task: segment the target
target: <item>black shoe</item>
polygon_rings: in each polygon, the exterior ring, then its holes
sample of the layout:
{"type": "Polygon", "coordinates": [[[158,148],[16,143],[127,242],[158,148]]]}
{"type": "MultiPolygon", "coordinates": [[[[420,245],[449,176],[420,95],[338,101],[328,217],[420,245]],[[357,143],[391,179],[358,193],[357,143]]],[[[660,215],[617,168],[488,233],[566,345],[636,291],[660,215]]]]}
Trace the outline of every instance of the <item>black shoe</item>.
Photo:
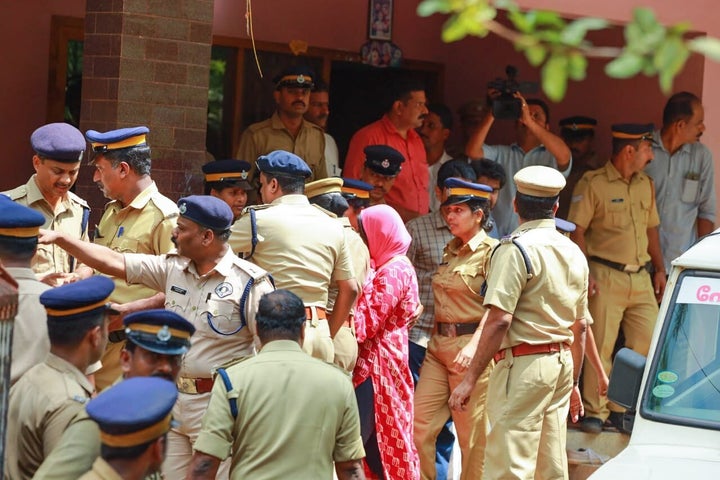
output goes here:
{"type": "Polygon", "coordinates": [[[597,434],[602,432],[603,425],[603,421],[601,419],[593,417],[584,417],[580,424],[580,429],[584,432],[588,433],[597,434]]]}
{"type": "Polygon", "coordinates": [[[631,422],[627,421],[630,419],[626,419],[626,414],[622,412],[610,412],[606,423],[615,428],[622,433],[629,434],[631,433],[631,422]]]}

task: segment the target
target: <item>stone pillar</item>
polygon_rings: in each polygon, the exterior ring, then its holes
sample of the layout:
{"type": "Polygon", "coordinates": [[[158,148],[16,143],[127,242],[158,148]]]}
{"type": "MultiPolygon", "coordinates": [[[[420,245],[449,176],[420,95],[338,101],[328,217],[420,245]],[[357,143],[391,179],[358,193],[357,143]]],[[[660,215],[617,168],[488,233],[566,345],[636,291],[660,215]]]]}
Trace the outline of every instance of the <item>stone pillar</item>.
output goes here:
{"type": "MultiPolygon", "coordinates": [[[[149,141],[152,151],[152,176],[162,193],[173,199],[192,193],[202,193],[201,165],[205,162],[209,72],[212,38],[213,0],[87,0],[86,5],[81,122],[81,131],[92,129],[102,131],[146,124],[150,130],[149,141]]],[[[91,204],[93,225],[99,220],[106,201],[92,181],[92,168],[83,167],[75,191],[91,204]]]]}

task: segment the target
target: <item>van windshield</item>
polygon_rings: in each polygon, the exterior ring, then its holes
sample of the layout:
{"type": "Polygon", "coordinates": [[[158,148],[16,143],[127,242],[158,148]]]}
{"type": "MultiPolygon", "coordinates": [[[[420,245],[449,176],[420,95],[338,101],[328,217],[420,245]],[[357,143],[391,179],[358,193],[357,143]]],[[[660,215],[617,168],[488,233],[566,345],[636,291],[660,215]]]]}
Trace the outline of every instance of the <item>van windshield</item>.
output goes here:
{"type": "Polygon", "coordinates": [[[680,275],[660,338],[646,386],[642,408],[643,415],[662,422],[697,426],[703,428],[720,429],[720,277],[704,272],[687,270],[680,275]]]}

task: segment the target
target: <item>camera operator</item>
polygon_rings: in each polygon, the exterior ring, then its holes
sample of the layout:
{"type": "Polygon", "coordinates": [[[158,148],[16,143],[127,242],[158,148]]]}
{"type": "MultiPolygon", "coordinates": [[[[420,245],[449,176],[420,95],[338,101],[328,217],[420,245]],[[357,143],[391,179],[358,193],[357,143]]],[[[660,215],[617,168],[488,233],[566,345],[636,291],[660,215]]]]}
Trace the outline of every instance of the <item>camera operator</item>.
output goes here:
{"type": "MultiPolygon", "coordinates": [[[[507,172],[507,178],[511,178],[522,168],[533,165],[542,165],[558,169],[567,178],[571,168],[571,152],[562,139],[550,131],[548,106],[539,99],[525,99],[519,92],[505,93],[491,86],[488,90],[488,106],[485,111],[482,121],[466,145],[466,155],[472,159],[487,158],[501,164],[507,172]],[[492,103],[510,95],[520,102],[519,117],[516,121],[517,142],[510,145],[486,145],[485,141],[491,127],[496,119],[493,113],[492,103]]],[[[518,226],[518,217],[513,208],[513,202],[516,192],[514,183],[509,183],[500,192],[493,215],[496,220],[499,236],[511,234],[518,226]]]]}

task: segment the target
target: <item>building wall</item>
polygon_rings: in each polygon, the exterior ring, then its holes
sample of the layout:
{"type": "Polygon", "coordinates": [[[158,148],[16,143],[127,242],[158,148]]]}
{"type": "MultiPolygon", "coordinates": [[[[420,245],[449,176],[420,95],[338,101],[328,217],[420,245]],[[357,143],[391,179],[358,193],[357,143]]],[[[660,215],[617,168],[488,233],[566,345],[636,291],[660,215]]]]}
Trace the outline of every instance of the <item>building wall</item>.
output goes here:
{"type": "MultiPolygon", "coordinates": [[[[33,129],[45,122],[50,19],[53,14],[80,17],[84,15],[84,0],[32,0],[24,2],[0,2],[0,16],[13,19],[0,32],[6,66],[5,72],[0,78],[0,123],[5,139],[5,164],[12,164],[9,174],[0,179],[0,189],[9,188],[25,180],[31,172],[29,138],[33,129]]],[[[484,96],[487,81],[503,74],[504,66],[510,62],[519,66],[522,79],[531,80],[540,77],[508,43],[491,36],[485,39],[470,38],[449,45],[439,41],[444,17],[418,18],[415,12],[418,0],[395,0],[392,40],[401,47],[406,58],[444,63],[446,67],[444,101],[455,110],[467,98],[484,96]]],[[[253,5],[254,31],[257,40],[287,43],[294,39],[304,40],[314,46],[357,52],[367,38],[368,1],[307,0],[303,2],[285,0],[254,0],[253,5]]],[[[609,124],[621,121],[659,121],[665,98],[659,91],[656,79],[639,78],[626,81],[609,80],[602,73],[603,61],[592,61],[587,81],[571,84],[564,102],[551,106],[553,129],[560,117],[581,112],[599,118],[598,147],[601,152],[607,152],[609,124]]],[[[678,12],[676,2],[611,0],[604,2],[578,2],[574,0],[557,0],[550,5],[544,0],[523,0],[521,4],[532,7],[553,7],[568,15],[593,14],[620,22],[629,18],[632,5],[646,4],[657,10],[661,21],[690,20],[696,29],[720,36],[720,27],[712,23],[711,0],[687,0],[678,12]]],[[[702,87],[720,79],[720,65],[697,57],[676,81],[676,90],[687,89],[701,94],[705,104],[708,130],[703,140],[715,151],[720,151],[720,93],[702,87]]],[[[245,19],[245,2],[234,0],[215,0],[214,34],[247,38],[245,19]]],[[[506,123],[494,127],[489,140],[496,142],[512,141],[513,125],[506,123]]],[[[599,40],[620,43],[622,36],[620,30],[601,34],[599,40]]]]}

